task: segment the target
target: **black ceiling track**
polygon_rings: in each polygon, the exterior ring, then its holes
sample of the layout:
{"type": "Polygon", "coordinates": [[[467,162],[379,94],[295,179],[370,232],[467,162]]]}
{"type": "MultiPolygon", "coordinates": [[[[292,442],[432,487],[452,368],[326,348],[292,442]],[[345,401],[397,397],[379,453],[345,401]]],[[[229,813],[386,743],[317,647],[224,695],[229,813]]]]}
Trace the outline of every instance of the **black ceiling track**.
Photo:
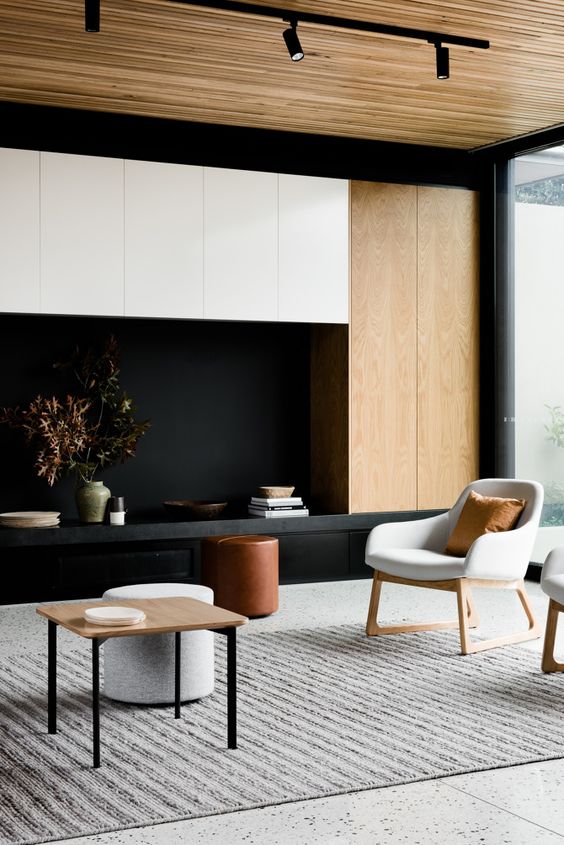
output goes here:
{"type": "Polygon", "coordinates": [[[435,44],[441,43],[468,47],[478,49],[486,49],[490,48],[490,42],[486,40],[454,35],[432,31],[390,25],[373,22],[326,15],[301,10],[270,6],[266,6],[232,0],[171,0],[171,2],[177,2],[196,7],[209,8],[251,15],[276,18],[285,21],[296,21],[341,29],[347,29],[409,39],[421,40],[435,44]]]}

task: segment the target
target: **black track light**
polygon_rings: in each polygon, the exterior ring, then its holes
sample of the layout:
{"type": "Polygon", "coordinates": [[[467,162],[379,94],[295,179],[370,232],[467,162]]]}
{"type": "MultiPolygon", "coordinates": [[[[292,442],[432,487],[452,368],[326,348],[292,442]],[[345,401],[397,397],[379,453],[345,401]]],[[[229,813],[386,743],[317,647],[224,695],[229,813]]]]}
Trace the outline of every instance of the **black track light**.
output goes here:
{"type": "Polygon", "coordinates": [[[100,32],[100,0],[85,0],[85,32],[100,32]]]}
{"type": "Polygon", "coordinates": [[[283,37],[292,61],[296,62],[301,60],[305,57],[297,33],[297,20],[292,20],[290,23],[290,27],[283,32],[283,37]]]}
{"type": "Polygon", "coordinates": [[[437,79],[449,79],[449,49],[439,43],[435,44],[436,54],[436,73],[437,79]]]}

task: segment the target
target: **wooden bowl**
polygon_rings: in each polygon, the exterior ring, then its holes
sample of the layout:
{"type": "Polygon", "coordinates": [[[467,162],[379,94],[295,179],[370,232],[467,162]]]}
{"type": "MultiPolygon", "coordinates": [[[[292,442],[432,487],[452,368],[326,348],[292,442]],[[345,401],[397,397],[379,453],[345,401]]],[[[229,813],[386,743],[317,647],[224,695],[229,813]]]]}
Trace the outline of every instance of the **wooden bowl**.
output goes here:
{"type": "Polygon", "coordinates": [[[266,498],[278,498],[291,497],[295,489],[295,486],[264,486],[258,488],[259,496],[266,498]]]}
{"type": "Polygon", "coordinates": [[[195,519],[204,520],[217,518],[227,505],[227,502],[217,502],[205,500],[169,500],[162,503],[166,510],[177,519],[195,519]]]}

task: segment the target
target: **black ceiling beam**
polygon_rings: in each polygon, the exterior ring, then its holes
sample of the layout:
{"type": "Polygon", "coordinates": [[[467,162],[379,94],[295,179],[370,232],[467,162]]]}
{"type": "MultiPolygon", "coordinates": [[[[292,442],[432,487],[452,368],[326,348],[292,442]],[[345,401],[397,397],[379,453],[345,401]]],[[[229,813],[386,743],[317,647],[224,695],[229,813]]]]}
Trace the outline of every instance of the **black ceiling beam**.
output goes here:
{"type": "Polygon", "coordinates": [[[173,163],[368,181],[384,181],[411,184],[464,186],[476,190],[480,188],[483,163],[463,150],[335,136],[192,122],[184,120],[0,101],[0,146],[13,148],[173,163]]]}
{"type": "Polygon", "coordinates": [[[437,32],[377,23],[314,13],[301,10],[259,5],[233,0],[171,0],[171,2],[177,2],[196,7],[209,8],[258,16],[278,18],[284,21],[296,21],[341,29],[345,29],[380,34],[409,39],[421,40],[435,44],[441,43],[480,49],[488,49],[490,45],[489,41],[437,32]]]}
{"type": "Polygon", "coordinates": [[[469,153],[475,156],[491,160],[509,159],[517,156],[531,153],[555,146],[564,144],[564,124],[558,124],[553,126],[512,137],[471,149],[469,153]]]}

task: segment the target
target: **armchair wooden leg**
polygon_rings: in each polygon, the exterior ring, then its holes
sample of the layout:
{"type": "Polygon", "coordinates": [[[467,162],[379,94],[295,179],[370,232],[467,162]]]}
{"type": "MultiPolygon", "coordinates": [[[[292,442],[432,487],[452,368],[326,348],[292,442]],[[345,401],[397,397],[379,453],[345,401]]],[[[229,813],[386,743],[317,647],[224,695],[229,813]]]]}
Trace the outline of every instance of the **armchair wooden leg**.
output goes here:
{"type": "MultiPolygon", "coordinates": [[[[457,584],[454,580],[449,581],[431,582],[414,581],[386,574],[375,570],[373,578],[373,582],[366,627],[366,636],[376,636],[390,634],[459,628],[458,620],[383,626],[379,625],[377,618],[382,586],[383,582],[443,590],[454,592],[457,584]]],[[[467,602],[467,608],[468,618],[473,620],[477,618],[470,593],[467,602]]]]}
{"type": "MultiPolygon", "coordinates": [[[[374,575],[366,628],[366,636],[457,628],[460,629],[461,654],[466,655],[508,644],[514,644],[541,637],[541,630],[535,618],[528,598],[523,580],[506,581],[460,578],[442,581],[416,581],[375,571],[374,575]],[[379,626],[377,618],[383,581],[393,583],[455,592],[457,596],[458,617],[456,621],[447,621],[388,626],[379,626]],[[499,589],[512,589],[516,591],[528,620],[528,628],[523,631],[484,641],[473,643],[470,638],[470,628],[478,625],[479,621],[472,595],[472,587],[499,589]]],[[[555,669],[544,671],[564,671],[564,665],[554,663],[555,669]]],[[[564,606],[560,609],[564,612],[564,606]]]]}
{"type": "Polygon", "coordinates": [[[550,599],[547,618],[545,637],[541,665],[543,672],[564,672],[564,663],[560,663],[555,660],[554,655],[555,640],[558,622],[558,617],[560,612],[564,611],[564,607],[552,599],[550,599]]]}
{"type": "Polygon", "coordinates": [[[469,608],[469,588],[466,579],[462,578],[457,580],[457,587],[456,591],[461,645],[461,651],[463,655],[470,653],[472,649],[469,632],[469,620],[465,609],[469,608]]]}
{"type": "Polygon", "coordinates": [[[484,579],[460,579],[457,588],[460,628],[461,650],[463,655],[471,654],[508,644],[514,644],[538,638],[541,634],[541,630],[534,616],[528,597],[523,580],[513,581],[492,581],[484,579]],[[463,611],[467,603],[468,592],[471,586],[485,587],[496,589],[515,589],[517,593],[529,623],[527,630],[476,643],[470,641],[467,618],[463,611]]]}
{"type": "Polygon", "coordinates": [[[541,630],[534,615],[525,586],[524,581],[521,580],[516,589],[520,600],[528,620],[529,624],[528,632],[531,634],[531,638],[537,638],[541,636],[541,630]]]}
{"type": "Polygon", "coordinates": [[[461,650],[462,654],[466,654],[471,653],[472,647],[470,639],[470,635],[469,628],[475,628],[479,626],[479,616],[477,612],[469,583],[466,579],[458,579],[456,592],[459,621],[461,645],[461,650]],[[464,612],[466,607],[467,613],[464,612]]]}
{"type": "Polygon", "coordinates": [[[379,572],[375,570],[374,573],[371,594],[366,627],[366,636],[375,636],[378,632],[377,616],[379,606],[382,582],[379,578],[379,572]]]}
{"type": "Polygon", "coordinates": [[[471,628],[477,628],[480,622],[480,618],[474,603],[473,595],[469,586],[467,584],[466,601],[468,612],[468,626],[471,628]]]}

